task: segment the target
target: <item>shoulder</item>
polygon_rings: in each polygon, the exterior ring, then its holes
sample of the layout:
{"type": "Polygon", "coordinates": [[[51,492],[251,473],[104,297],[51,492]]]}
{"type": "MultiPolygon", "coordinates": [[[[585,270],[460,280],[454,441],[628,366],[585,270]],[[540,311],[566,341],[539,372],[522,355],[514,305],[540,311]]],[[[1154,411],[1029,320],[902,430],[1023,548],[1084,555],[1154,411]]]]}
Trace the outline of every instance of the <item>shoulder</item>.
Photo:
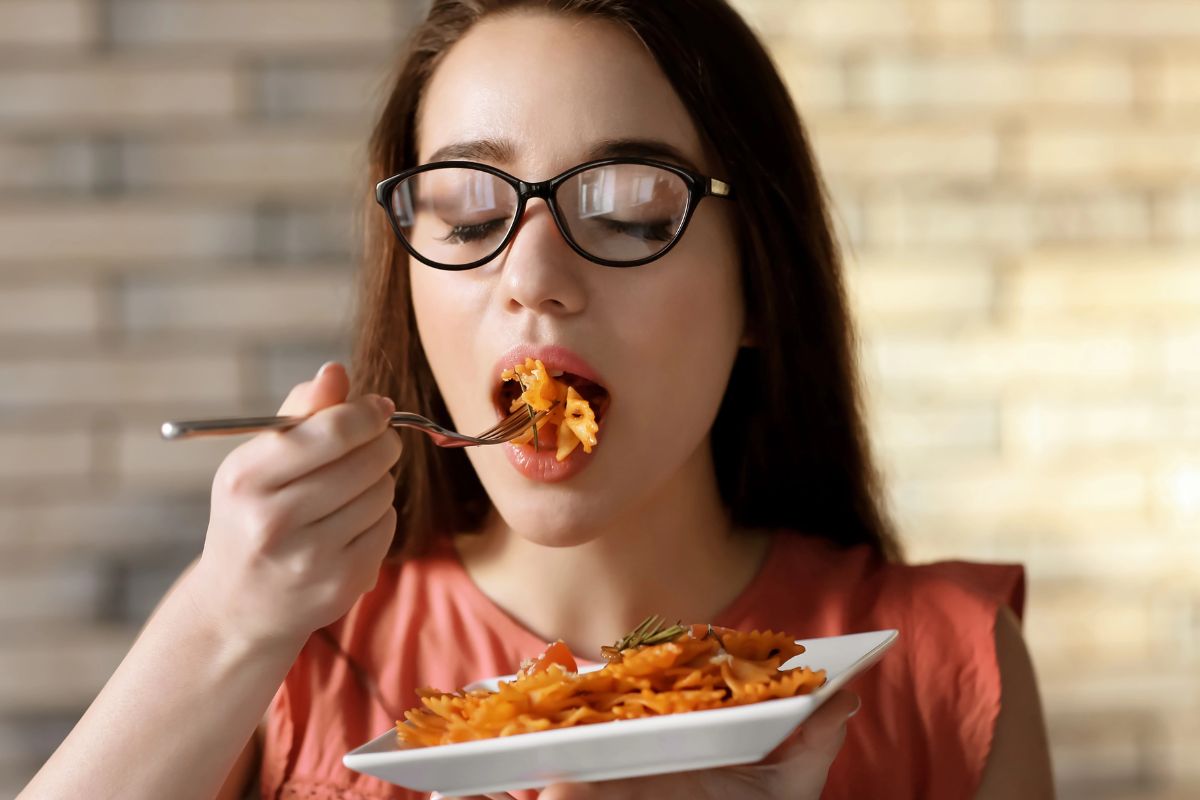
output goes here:
{"type": "MultiPolygon", "coordinates": [[[[918,564],[886,561],[880,553],[865,545],[842,547],[820,538],[787,531],[779,531],[761,577],[772,608],[794,604],[797,587],[804,587],[804,610],[820,609],[820,615],[842,629],[897,628],[905,638],[953,637],[965,629],[992,633],[997,610],[1006,606],[1019,618],[1023,615],[1025,595],[1025,574],[1022,565],[952,560],[918,564]]],[[[828,625],[802,625],[822,631],[839,632],[828,625]]]]}
{"type": "Polygon", "coordinates": [[[985,696],[999,689],[996,635],[998,620],[1012,620],[1015,625],[1023,613],[1025,590],[1024,568],[1016,564],[997,564],[957,561],[945,561],[918,565],[890,563],[880,568],[871,600],[875,617],[900,630],[902,648],[919,688],[935,690],[933,686],[921,687],[927,676],[954,676],[962,689],[967,681],[976,681],[977,696],[985,696]]]}
{"type": "Polygon", "coordinates": [[[1022,565],[955,561],[944,561],[918,565],[891,563],[883,565],[869,583],[874,613],[900,630],[902,637],[908,634],[909,646],[905,648],[915,661],[948,655],[958,650],[962,656],[990,657],[992,646],[979,647],[983,640],[991,640],[999,613],[1005,608],[1018,620],[1023,616],[1025,597],[1025,573],[1022,565]]]}

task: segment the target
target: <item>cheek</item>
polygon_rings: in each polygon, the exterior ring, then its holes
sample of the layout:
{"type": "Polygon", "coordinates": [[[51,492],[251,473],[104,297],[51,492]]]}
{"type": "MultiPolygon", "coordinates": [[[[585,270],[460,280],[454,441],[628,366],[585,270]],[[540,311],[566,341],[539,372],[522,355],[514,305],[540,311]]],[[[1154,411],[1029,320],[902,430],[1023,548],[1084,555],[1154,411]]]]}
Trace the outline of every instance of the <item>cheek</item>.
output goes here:
{"type": "Polygon", "coordinates": [[[641,292],[637,301],[626,304],[620,329],[626,332],[625,352],[645,355],[631,359],[633,370],[650,370],[639,375],[624,369],[637,393],[637,403],[662,408],[664,403],[672,409],[677,421],[699,427],[710,423],[722,398],[732,364],[741,343],[744,317],[740,281],[734,259],[712,259],[700,249],[690,248],[670,264],[670,273],[666,270],[641,292]]]}
{"type": "Polygon", "coordinates": [[[466,383],[472,373],[468,362],[470,349],[463,333],[472,329],[468,321],[479,316],[472,309],[469,281],[460,273],[434,270],[418,264],[409,269],[412,301],[421,342],[439,388],[448,404],[453,405],[453,398],[460,396],[458,383],[466,383]]]}
{"type": "Polygon", "coordinates": [[[653,319],[654,338],[662,349],[665,364],[686,362],[686,369],[695,370],[701,363],[711,363],[709,370],[721,368],[726,357],[731,360],[741,342],[744,325],[744,305],[737,255],[725,220],[714,209],[701,206],[684,239],[668,257],[660,282],[645,310],[649,319],[653,319]]]}
{"type": "Polygon", "coordinates": [[[419,266],[410,266],[409,271],[412,302],[419,334],[428,358],[436,375],[441,348],[437,345],[445,340],[445,335],[452,325],[443,312],[447,307],[446,297],[449,287],[435,274],[419,266]]]}
{"type": "Polygon", "coordinates": [[[659,360],[676,386],[722,389],[727,372],[741,339],[741,296],[717,275],[711,278],[692,281],[691,289],[677,298],[663,303],[659,342],[664,346],[659,360]]]}

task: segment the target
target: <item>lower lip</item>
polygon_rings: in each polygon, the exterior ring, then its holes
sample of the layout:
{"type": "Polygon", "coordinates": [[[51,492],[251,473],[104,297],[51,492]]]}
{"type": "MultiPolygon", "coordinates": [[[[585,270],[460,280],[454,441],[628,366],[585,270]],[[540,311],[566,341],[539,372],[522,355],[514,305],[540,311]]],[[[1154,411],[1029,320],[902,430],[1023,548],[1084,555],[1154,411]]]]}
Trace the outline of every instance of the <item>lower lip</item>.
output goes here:
{"type": "Polygon", "coordinates": [[[544,445],[542,449],[535,451],[532,445],[520,445],[508,444],[503,446],[506,456],[515,469],[528,479],[548,483],[552,483],[569,479],[588,466],[593,455],[584,453],[580,445],[561,462],[556,459],[556,448],[551,445],[544,445]]]}

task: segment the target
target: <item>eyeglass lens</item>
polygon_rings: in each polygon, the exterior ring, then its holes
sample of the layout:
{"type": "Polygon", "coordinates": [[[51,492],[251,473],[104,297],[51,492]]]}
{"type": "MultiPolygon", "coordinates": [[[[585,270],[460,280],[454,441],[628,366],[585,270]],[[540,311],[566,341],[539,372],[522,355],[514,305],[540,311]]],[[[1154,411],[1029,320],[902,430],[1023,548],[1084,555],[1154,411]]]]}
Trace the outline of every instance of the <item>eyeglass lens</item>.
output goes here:
{"type": "MultiPolygon", "coordinates": [[[[687,209],[689,190],[684,179],[671,171],[644,164],[620,163],[594,167],[575,174],[558,186],[555,198],[563,226],[576,245],[590,255],[607,261],[630,262],[652,257],[666,248],[678,234],[687,209]]],[[[482,170],[460,167],[445,167],[417,173],[396,185],[391,196],[392,209],[402,235],[413,249],[432,262],[452,266],[468,264],[494,255],[514,224],[518,200],[517,190],[503,179],[482,170]]]]}

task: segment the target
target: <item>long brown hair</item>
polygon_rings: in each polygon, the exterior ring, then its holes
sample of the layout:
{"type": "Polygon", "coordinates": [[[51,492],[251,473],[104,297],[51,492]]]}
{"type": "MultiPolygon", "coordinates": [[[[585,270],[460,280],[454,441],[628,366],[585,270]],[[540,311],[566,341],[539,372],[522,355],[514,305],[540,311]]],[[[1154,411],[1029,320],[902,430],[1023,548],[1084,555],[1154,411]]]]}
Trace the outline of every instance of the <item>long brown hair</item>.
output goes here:
{"type": "MultiPolygon", "coordinates": [[[[415,31],[369,144],[372,183],[416,165],[416,120],[423,89],[443,54],[482,16],[526,7],[602,18],[625,26],[652,52],[736,192],[736,225],[747,315],[756,344],[739,352],[712,434],[712,445],[720,493],[736,526],[791,529],[845,546],[867,544],[884,558],[899,559],[899,547],[881,506],[879,479],[870,459],[856,374],[854,335],[822,184],[800,118],[768,54],[749,27],[724,0],[535,0],[435,0],[426,20],[415,31]]],[[[410,296],[406,255],[371,197],[365,222],[366,256],[362,274],[353,372],[356,392],[385,392],[402,408],[443,420],[449,417],[420,343],[410,296]]],[[[492,505],[463,451],[437,449],[421,434],[406,436],[404,452],[396,467],[398,524],[393,553],[402,557],[422,554],[436,536],[478,529],[492,505]]]]}

